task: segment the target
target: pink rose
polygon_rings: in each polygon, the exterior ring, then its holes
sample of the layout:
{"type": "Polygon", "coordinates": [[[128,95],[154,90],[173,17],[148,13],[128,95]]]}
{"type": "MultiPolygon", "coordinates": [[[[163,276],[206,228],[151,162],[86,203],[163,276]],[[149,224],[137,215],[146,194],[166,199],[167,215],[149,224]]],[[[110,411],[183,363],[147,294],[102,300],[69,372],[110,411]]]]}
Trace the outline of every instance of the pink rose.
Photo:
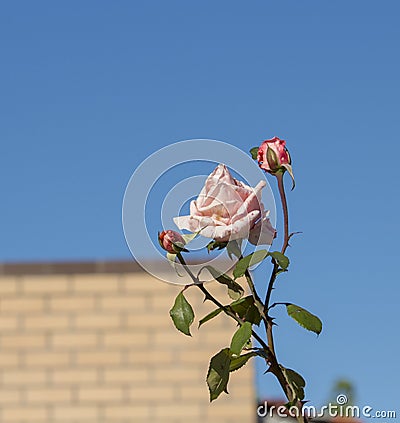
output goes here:
{"type": "Polygon", "coordinates": [[[274,138],[266,140],[261,144],[258,150],[258,154],[257,159],[260,167],[266,171],[271,173],[275,172],[281,168],[291,164],[291,161],[289,153],[285,146],[285,141],[278,138],[279,137],[274,137],[274,138]]]}
{"type": "Polygon", "coordinates": [[[190,203],[190,215],[175,217],[174,222],[181,229],[185,229],[194,232],[201,231],[201,235],[222,242],[239,239],[248,239],[253,245],[264,244],[272,244],[276,232],[268,218],[269,212],[264,210],[264,206],[261,202],[261,190],[266,185],[266,181],[261,181],[253,188],[233,178],[225,165],[219,164],[216,168],[208,177],[197,199],[190,203]]]}
{"type": "Polygon", "coordinates": [[[178,232],[169,230],[159,233],[158,238],[161,247],[169,253],[176,254],[184,250],[185,242],[183,238],[178,232]]]}

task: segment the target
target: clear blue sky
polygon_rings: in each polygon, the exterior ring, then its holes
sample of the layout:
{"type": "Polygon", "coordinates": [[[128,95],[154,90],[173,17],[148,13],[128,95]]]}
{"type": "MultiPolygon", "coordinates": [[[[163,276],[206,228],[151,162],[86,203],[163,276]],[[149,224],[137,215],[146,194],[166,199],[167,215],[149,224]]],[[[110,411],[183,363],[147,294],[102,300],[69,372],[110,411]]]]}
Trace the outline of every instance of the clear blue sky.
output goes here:
{"type": "MultiPolygon", "coordinates": [[[[276,298],[294,301],[318,313],[326,325],[318,340],[282,316],[277,333],[281,361],[302,372],[309,382],[308,396],[315,404],[325,400],[335,377],[342,375],[355,382],[360,404],[369,404],[380,410],[398,408],[399,359],[398,312],[400,291],[398,271],[399,145],[400,5],[398,1],[256,1],[248,3],[236,1],[117,1],[37,1],[3,2],[0,7],[0,182],[1,186],[0,261],[65,260],[130,258],[121,227],[121,200],[131,173],[149,154],[176,141],[197,137],[223,140],[245,150],[274,135],[287,139],[294,163],[298,188],[289,195],[293,229],[304,232],[294,240],[289,254],[293,262],[292,271],[280,280],[276,298]]],[[[275,395],[279,392],[268,375],[259,379],[260,395],[275,395]]],[[[262,268],[257,273],[262,290],[262,268]]]]}

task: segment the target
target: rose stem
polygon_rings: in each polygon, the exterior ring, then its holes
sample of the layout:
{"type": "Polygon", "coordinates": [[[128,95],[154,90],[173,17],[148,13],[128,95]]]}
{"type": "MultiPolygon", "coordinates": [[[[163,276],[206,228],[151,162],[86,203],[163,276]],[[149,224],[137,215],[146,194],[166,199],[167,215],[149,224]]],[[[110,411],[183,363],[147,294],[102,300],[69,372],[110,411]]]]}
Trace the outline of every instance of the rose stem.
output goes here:
{"type": "MultiPolygon", "coordinates": [[[[275,175],[277,179],[279,192],[281,200],[284,220],[284,238],[281,253],[284,254],[289,244],[290,235],[289,234],[289,222],[288,209],[286,197],[283,180],[283,172],[279,172],[275,175]]],[[[276,280],[277,272],[279,265],[274,260],[274,265],[268,285],[265,302],[265,313],[268,313],[269,304],[275,280],[276,280]]]]}
{"type": "MultiPolygon", "coordinates": [[[[264,313],[267,319],[266,326],[267,339],[270,352],[272,353],[274,362],[278,363],[275,351],[273,335],[273,319],[268,314],[270,301],[274,283],[276,279],[277,273],[279,266],[275,260],[273,260],[274,265],[272,271],[268,285],[264,307],[264,313]]],[[[284,222],[284,237],[281,252],[284,255],[289,244],[291,236],[289,233],[289,218],[287,202],[283,180],[284,172],[279,172],[275,174],[277,179],[278,187],[282,206],[284,222]]],[[[291,391],[287,389],[287,383],[281,370],[278,364],[275,372],[273,368],[270,369],[275,375],[277,377],[289,401],[293,400],[291,391]],[[283,377],[284,384],[281,383],[283,377]]],[[[298,416],[298,422],[307,422],[307,418],[304,416],[298,416]]],[[[299,401],[298,406],[301,411],[302,408],[302,403],[299,401]]]]}

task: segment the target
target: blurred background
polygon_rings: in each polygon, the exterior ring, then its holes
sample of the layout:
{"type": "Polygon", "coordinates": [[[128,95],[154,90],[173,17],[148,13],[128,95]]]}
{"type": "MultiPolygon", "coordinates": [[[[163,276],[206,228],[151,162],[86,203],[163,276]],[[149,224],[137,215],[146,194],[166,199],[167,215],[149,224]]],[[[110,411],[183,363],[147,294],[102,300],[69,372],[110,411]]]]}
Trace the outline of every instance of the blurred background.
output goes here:
{"type": "MultiPolygon", "coordinates": [[[[38,1],[3,2],[0,6],[0,180],[2,196],[0,228],[0,259],[1,263],[128,260],[132,257],[123,237],[121,214],[123,194],[132,173],[148,155],[177,141],[194,138],[209,138],[227,142],[246,151],[273,135],[285,139],[292,156],[297,188],[288,194],[292,229],[303,233],[294,238],[288,254],[292,262],[291,271],[280,280],[274,295],[281,300],[294,302],[311,310],[324,321],[324,330],[318,338],[300,328],[281,311],[277,311],[276,342],[280,360],[303,374],[308,382],[307,397],[315,405],[325,403],[337,378],[344,378],[354,383],[356,403],[380,410],[396,408],[400,366],[396,355],[400,345],[397,334],[400,289],[397,265],[399,226],[399,185],[398,166],[400,123],[400,62],[398,53],[400,4],[393,0],[379,2],[366,0],[323,2],[313,0],[277,2],[204,1],[200,2],[168,1],[129,2],[89,1],[52,2],[38,1]]],[[[257,393],[260,398],[280,396],[280,390],[271,376],[262,374],[263,364],[258,362],[257,393]]],[[[267,264],[256,271],[258,287],[262,292],[267,264]]]]}

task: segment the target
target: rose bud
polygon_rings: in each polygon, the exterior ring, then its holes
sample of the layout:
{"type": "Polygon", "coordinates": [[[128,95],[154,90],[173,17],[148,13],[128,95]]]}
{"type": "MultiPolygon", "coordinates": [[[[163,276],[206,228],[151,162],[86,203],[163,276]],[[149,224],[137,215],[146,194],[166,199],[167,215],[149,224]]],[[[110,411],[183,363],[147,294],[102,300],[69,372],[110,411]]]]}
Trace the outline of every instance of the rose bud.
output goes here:
{"type": "Polygon", "coordinates": [[[185,242],[182,236],[177,232],[172,230],[168,230],[162,232],[158,234],[158,239],[161,247],[169,253],[174,254],[179,253],[183,251],[189,251],[184,248],[185,242]]]}
{"type": "Polygon", "coordinates": [[[280,171],[283,172],[286,170],[288,171],[292,179],[293,183],[293,188],[295,183],[291,165],[291,158],[289,153],[286,147],[286,142],[282,140],[275,136],[274,138],[266,140],[261,144],[258,150],[257,157],[258,162],[260,167],[268,173],[275,174],[280,171]]]}
{"type": "Polygon", "coordinates": [[[291,164],[291,161],[289,153],[285,146],[285,141],[278,138],[279,137],[274,137],[274,138],[266,140],[261,144],[258,150],[258,155],[257,159],[260,167],[266,171],[272,173],[276,172],[286,164],[291,164]]]}

